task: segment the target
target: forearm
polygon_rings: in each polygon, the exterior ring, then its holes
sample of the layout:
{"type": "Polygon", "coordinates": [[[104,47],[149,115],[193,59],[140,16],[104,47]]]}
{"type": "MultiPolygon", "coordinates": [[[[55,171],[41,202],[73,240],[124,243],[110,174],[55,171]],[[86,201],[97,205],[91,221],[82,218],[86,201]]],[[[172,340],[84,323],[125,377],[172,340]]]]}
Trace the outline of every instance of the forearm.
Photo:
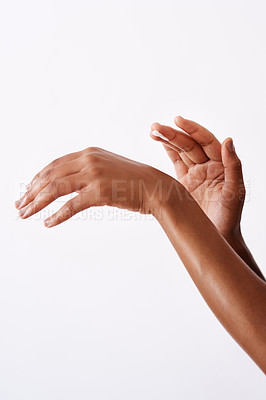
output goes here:
{"type": "Polygon", "coordinates": [[[158,219],[180,257],[191,277],[207,303],[219,320],[227,330],[263,370],[266,372],[266,286],[265,282],[256,275],[235,252],[218,232],[211,222],[192,198],[189,201],[187,193],[182,201],[179,196],[171,196],[170,200],[161,205],[161,212],[158,219]]]}
{"type": "Polygon", "coordinates": [[[230,245],[234,250],[247,265],[262,279],[265,281],[265,278],[253,257],[244,240],[240,230],[239,231],[225,238],[230,245]]]}

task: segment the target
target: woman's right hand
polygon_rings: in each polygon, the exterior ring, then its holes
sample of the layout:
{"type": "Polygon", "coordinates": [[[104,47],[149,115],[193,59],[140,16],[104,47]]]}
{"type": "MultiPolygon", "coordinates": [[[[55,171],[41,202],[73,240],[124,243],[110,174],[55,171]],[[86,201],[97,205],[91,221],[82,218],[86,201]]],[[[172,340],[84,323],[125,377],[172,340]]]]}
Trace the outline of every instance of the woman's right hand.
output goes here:
{"type": "Polygon", "coordinates": [[[36,175],[28,186],[27,191],[23,197],[14,204],[19,210],[19,216],[24,219],[29,217],[38,212],[59,197],[77,191],[77,196],[70,200],[57,212],[44,221],[48,228],[59,224],[68,219],[75,214],[90,207],[108,205],[139,212],[156,214],[160,208],[160,203],[167,200],[169,187],[173,189],[177,185],[184,190],[176,180],[156,169],[99,148],[90,147],[82,151],[70,154],[55,160],[36,175]]]}

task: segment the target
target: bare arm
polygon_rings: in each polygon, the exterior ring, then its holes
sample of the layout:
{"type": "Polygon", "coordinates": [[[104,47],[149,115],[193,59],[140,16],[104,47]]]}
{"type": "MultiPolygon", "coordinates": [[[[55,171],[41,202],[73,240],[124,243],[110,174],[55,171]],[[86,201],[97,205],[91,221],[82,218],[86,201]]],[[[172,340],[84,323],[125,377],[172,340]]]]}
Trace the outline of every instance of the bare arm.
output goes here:
{"type": "Polygon", "coordinates": [[[177,177],[180,183],[184,186],[230,245],[243,260],[260,278],[264,279],[263,275],[246,245],[242,236],[240,226],[241,217],[245,196],[245,188],[243,179],[241,162],[237,155],[231,138],[228,138],[221,144],[213,134],[208,130],[194,121],[188,120],[181,117],[175,117],[175,123],[179,129],[175,129],[158,123],[154,123],[151,128],[151,137],[155,140],[163,144],[168,155],[174,166],[177,177]]]}
{"type": "Polygon", "coordinates": [[[228,332],[250,356],[266,374],[266,282],[257,276],[236,253],[219,233],[194,200],[188,201],[180,201],[180,194],[177,208],[177,196],[173,193],[169,200],[160,205],[163,211],[158,219],[173,245],[198,289],[213,312],[228,332]]]}
{"type": "Polygon", "coordinates": [[[265,278],[262,272],[256,262],[252,254],[246,244],[240,230],[239,231],[232,235],[228,237],[225,237],[226,240],[234,250],[245,263],[262,279],[265,281],[265,278]]]}
{"type": "Polygon", "coordinates": [[[65,203],[62,207],[44,222],[47,227],[53,227],[67,220],[77,213],[90,207],[108,205],[155,215],[168,236],[200,292],[214,313],[227,330],[260,367],[266,373],[266,283],[249,268],[222,236],[198,204],[181,184],[171,177],[153,168],[98,148],[88,148],[78,152],[69,154],[52,162],[36,175],[28,186],[27,193],[16,202],[20,217],[26,219],[38,212],[61,196],[74,192],[79,194],[65,203]]]}

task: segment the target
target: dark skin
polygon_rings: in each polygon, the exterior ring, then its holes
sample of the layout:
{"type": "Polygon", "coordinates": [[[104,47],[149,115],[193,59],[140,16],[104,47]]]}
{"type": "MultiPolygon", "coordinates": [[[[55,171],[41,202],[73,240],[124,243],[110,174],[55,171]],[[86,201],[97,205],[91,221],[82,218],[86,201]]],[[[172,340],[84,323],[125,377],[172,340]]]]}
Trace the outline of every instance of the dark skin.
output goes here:
{"type": "Polygon", "coordinates": [[[53,227],[65,221],[75,214],[89,207],[108,205],[153,214],[165,231],[198,289],[211,309],[225,328],[266,374],[266,284],[263,276],[242,239],[240,221],[244,198],[244,188],[241,165],[229,137],[221,145],[213,134],[194,122],[178,117],[175,122],[183,131],[179,131],[159,124],[153,124],[151,134],[154,139],[162,142],[175,167],[179,181],[156,169],[98,148],[89,148],[62,157],[49,164],[33,178],[27,189],[27,193],[15,203],[22,219],[28,218],[45,207],[57,198],[68,193],[77,192],[77,196],[69,201],[58,211],[44,222],[46,227],[53,227]]]}
{"type": "Polygon", "coordinates": [[[151,133],[152,138],[165,143],[165,148],[174,165],[177,177],[179,181],[188,191],[221,233],[224,236],[230,235],[236,228],[239,228],[244,196],[244,187],[240,161],[233,152],[232,141],[229,137],[222,146],[214,135],[206,129],[192,121],[185,120],[181,116],[175,119],[177,126],[185,131],[173,129],[173,128],[156,123],[152,125],[152,130],[156,130],[166,137],[170,142],[166,142],[151,133]],[[234,156],[234,166],[229,171],[228,180],[225,179],[225,164],[230,165],[230,157],[234,156]],[[229,150],[225,147],[229,145],[229,150]],[[243,192],[241,196],[240,188],[243,192]],[[225,150],[222,154],[222,149],[225,150]]]}
{"type": "Polygon", "coordinates": [[[205,128],[195,122],[183,118],[179,116],[175,118],[175,122],[178,128],[183,129],[174,129],[170,127],[154,123],[151,128],[151,137],[163,144],[168,155],[173,163],[178,180],[187,190],[192,196],[229,244],[257,275],[264,279],[263,275],[246,245],[242,236],[240,225],[241,217],[245,196],[245,188],[243,178],[241,162],[236,154],[232,139],[228,138],[221,144],[213,134],[205,128]],[[154,135],[154,131],[159,133],[165,137],[165,139],[154,135]]]}

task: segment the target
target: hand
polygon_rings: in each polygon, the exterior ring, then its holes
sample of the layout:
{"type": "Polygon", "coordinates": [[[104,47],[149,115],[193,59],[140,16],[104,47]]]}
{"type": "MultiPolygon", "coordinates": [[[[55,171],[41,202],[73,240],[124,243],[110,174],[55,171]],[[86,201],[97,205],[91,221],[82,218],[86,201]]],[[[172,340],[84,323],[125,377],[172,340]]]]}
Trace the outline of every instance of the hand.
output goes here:
{"type": "Polygon", "coordinates": [[[193,197],[220,232],[225,238],[229,238],[233,237],[240,232],[240,221],[245,195],[245,190],[243,180],[241,163],[235,151],[232,139],[228,138],[221,144],[212,133],[200,125],[192,121],[179,117],[175,117],[175,124],[184,131],[174,129],[170,127],[154,123],[151,128],[151,137],[155,140],[162,142],[174,166],[179,181],[193,197]]]}
{"type": "Polygon", "coordinates": [[[27,187],[27,191],[23,197],[14,204],[19,210],[19,216],[24,219],[31,216],[45,207],[59,197],[77,191],[77,196],[70,200],[57,212],[45,220],[45,226],[50,227],[57,225],[68,219],[75,214],[92,206],[99,206],[108,205],[146,213],[151,213],[155,212],[161,191],[162,186],[168,187],[171,177],[147,165],[136,162],[104,150],[97,148],[88,148],[82,151],[70,154],[55,160],[38,173],[27,187]]]}

